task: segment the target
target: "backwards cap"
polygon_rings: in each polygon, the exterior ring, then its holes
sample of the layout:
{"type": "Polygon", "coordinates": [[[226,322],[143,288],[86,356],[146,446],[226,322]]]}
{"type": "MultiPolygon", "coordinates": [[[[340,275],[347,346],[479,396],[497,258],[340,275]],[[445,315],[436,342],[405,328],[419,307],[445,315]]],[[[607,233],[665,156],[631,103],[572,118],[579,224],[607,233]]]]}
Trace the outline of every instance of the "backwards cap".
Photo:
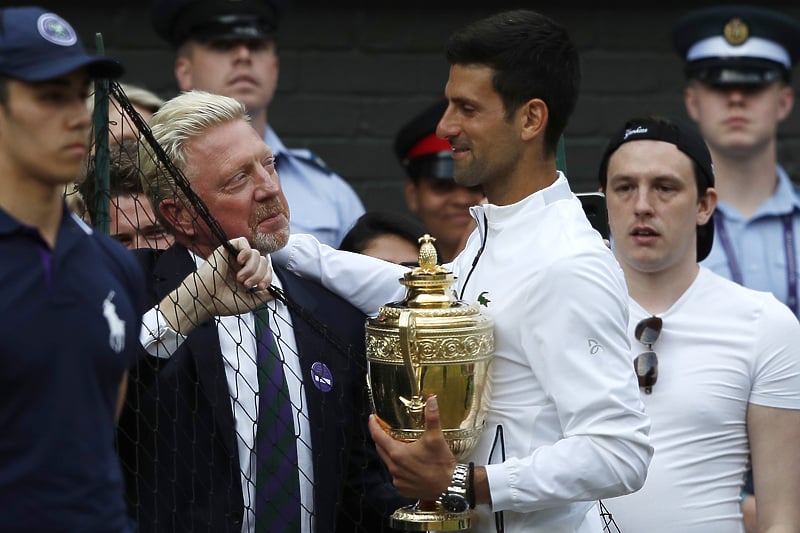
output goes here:
{"type": "MultiPolygon", "coordinates": [[[[627,121],[611,138],[602,157],[598,175],[600,185],[605,189],[607,181],[607,174],[609,159],[618,148],[624,143],[640,140],[655,140],[669,143],[674,145],[696,163],[701,171],[697,179],[703,180],[697,189],[702,191],[714,186],[714,174],[711,156],[706,144],[697,130],[688,124],[669,121],[655,117],[643,117],[627,121]]],[[[712,216],[706,224],[697,226],[697,262],[701,261],[707,257],[712,248],[714,232],[714,224],[712,216]]]]}

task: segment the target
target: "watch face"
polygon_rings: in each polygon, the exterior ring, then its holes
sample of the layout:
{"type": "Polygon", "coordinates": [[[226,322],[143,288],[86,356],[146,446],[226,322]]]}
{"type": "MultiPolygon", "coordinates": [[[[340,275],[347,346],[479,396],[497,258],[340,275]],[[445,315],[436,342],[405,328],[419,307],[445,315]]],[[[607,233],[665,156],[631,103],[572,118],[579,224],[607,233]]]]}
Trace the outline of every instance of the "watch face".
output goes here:
{"type": "Polygon", "coordinates": [[[459,513],[465,512],[469,506],[467,501],[462,495],[456,494],[446,494],[442,496],[441,501],[442,505],[450,512],[459,513]]]}

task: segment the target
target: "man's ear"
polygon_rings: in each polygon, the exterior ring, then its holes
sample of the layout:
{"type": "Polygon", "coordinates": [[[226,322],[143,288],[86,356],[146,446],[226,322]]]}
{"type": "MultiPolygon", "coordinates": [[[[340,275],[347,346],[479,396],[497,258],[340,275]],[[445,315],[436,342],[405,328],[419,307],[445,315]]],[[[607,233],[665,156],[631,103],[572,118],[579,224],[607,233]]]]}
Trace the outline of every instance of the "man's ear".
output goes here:
{"type": "Polygon", "coordinates": [[[536,98],[530,100],[521,106],[517,112],[521,123],[521,135],[523,140],[529,140],[537,136],[543,136],[547,124],[549,119],[549,110],[545,102],[540,99],[536,98]]]}
{"type": "Polygon", "coordinates": [[[181,91],[187,91],[193,89],[192,67],[192,63],[190,59],[183,55],[179,55],[175,61],[174,72],[177,83],[181,91]]]}
{"type": "Polygon", "coordinates": [[[690,84],[685,87],[684,92],[684,103],[688,116],[695,122],[697,122],[699,118],[698,103],[698,98],[696,89],[690,84]]]}
{"type": "Polygon", "coordinates": [[[165,198],[159,205],[159,212],[169,227],[172,227],[175,234],[181,234],[190,237],[196,235],[196,216],[194,211],[186,206],[183,201],[176,198],[165,198]]]}
{"type": "Polygon", "coordinates": [[[697,225],[703,225],[707,223],[713,214],[717,204],[718,195],[714,188],[708,188],[703,196],[700,197],[698,204],[697,225]]]}
{"type": "Polygon", "coordinates": [[[794,91],[791,86],[781,87],[779,102],[778,121],[781,122],[787,118],[793,109],[794,103],[794,91]]]}

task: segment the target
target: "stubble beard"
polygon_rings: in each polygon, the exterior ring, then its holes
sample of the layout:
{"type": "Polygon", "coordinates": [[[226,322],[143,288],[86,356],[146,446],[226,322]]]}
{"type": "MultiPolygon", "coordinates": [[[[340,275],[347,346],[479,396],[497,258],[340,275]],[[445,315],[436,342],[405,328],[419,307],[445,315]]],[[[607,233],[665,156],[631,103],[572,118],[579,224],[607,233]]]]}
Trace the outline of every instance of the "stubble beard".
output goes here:
{"type": "Polygon", "coordinates": [[[259,208],[250,224],[251,234],[251,245],[263,255],[271,253],[282,248],[287,244],[290,232],[288,213],[285,207],[279,201],[275,201],[263,206],[259,208]],[[282,228],[276,231],[268,233],[259,231],[258,226],[260,221],[267,217],[278,213],[283,217],[285,224],[282,228]]]}
{"type": "Polygon", "coordinates": [[[263,233],[254,228],[251,240],[251,245],[263,255],[267,255],[282,248],[287,244],[289,236],[289,227],[287,223],[286,227],[278,231],[271,233],[263,233]]]}
{"type": "Polygon", "coordinates": [[[470,164],[461,168],[454,166],[453,180],[459,185],[466,187],[472,187],[484,184],[483,183],[483,172],[473,163],[470,164]]]}

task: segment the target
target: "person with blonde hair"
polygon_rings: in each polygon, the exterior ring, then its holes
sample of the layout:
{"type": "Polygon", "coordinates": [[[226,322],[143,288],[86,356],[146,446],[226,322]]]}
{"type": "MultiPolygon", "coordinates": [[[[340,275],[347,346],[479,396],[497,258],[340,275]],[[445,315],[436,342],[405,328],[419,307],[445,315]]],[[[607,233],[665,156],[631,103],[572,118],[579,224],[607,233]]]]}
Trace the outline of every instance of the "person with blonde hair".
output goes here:
{"type": "Polygon", "coordinates": [[[289,212],[275,165],[275,154],[251,126],[243,105],[231,98],[194,89],[169,100],[150,120],[151,132],[171,162],[185,177],[186,183],[169,171],[147,143],[139,146],[143,186],[159,218],[175,237],[175,245],[165,250],[140,250],[136,252],[147,273],[149,310],[143,320],[142,340],[146,353],[132,372],[131,389],[120,424],[119,447],[127,478],[130,507],[143,533],[161,531],[166,523],[180,531],[296,531],[304,533],[381,532],[385,514],[405,502],[395,492],[366,432],[368,405],[365,389],[364,314],[318,285],[270,266],[269,254],[284,246],[289,236],[289,212]],[[274,301],[271,294],[286,295],[274,301]]]}

